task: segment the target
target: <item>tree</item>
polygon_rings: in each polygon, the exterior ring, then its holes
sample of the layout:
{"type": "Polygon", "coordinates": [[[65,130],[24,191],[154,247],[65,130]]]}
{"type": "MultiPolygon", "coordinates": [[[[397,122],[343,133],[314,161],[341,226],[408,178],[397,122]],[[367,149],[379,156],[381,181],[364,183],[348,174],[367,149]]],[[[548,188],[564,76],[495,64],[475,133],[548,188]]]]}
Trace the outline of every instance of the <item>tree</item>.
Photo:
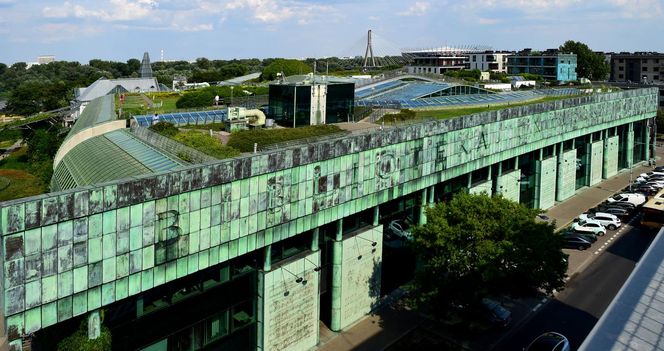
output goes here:
{"type": "Polygon", "coordinates": [[[573,53],[577,55],[577,76],[580,78],[587,78],[593,80],[605,80],[610,72],[610,68],[603,55],[592,51],[586,44],[568,39],[559,49],[561,51],[567,53],[573,53]]]}
{"type": "Polygon", "coordinates": [[[298,60],[290,59],[276,59],[263,69],[260,79],[264,81],[266,80],[270,81],[276,79],[277,73],[282,72],[286,76],[301,74],[306,74],[312,72],[312,68],[304,62],[298,60]]]}
{"type": "Polygon", "coordinates": [[[426,307],[428,311],[441,318],[455,310],[453,306],[468,306],[467,311],[473,311],[473,306],[478,306],[482,297],[498,294],[521,294],[542,290],[548,293],[562,288],[567,267],[566,256],[562,251],[562,238],[554,232],[554,226],[544,222],[536,222],[535,217],[541,211],[527,208],[515,202],[499,197],[489,197],[485,195],[472,195],[462,192],[453,197],[448,203],[439,203],[426,210],[427,223],[413,230],[413,249],[417,252],[422,263],[416,274],[415,285],[418,291],[416,301],[426,307]]]}
{"type": "Polygon", "coordinates": [[[663,108],[659,108],[657,112],[656,123],[657,133],[659,134],[663,134],[664,132],[664,110],[663,108]]]}

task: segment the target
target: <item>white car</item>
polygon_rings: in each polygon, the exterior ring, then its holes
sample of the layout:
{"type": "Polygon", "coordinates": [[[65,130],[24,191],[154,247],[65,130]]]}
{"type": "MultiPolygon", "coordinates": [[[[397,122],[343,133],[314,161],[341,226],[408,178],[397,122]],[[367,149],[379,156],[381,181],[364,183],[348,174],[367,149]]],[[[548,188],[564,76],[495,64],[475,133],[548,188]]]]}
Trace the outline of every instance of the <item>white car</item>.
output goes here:
{"type": "Polygon", "coordinates": [[[572,230],[582,233],[591,233],[600,236],[606,235],[606,229],[600,222],[589,219],[585,220],[581,219],[572,226],[572,230]]]}
{"type": "Polygon", "coordinates": [[[639,206],[645,203],[646,201],[646,197],[642,194],[626,193],[622,193],[613,196],[608,199],[609,204],[610,203],[617,202],[629,202],[637,206],[639,206]]]}
{"type": "Polygon", "coordinates": [[[601,212],[597,212],[593,214],[581,214],[579,217],[580,220],[585,221],[592,220],[600,223],[606,228],[610,230],[614,230],[621,226],[621,220],[616,216],[612,214],[601,212]]]}
{"type": "Polygon", "coordinates": [[[393,238],[399,238],[403,240],[412,240],[412,235],[406,224],[400,220],[393,220],[389,222],[387,230],[388,238],[392,239],[393,238]]]}

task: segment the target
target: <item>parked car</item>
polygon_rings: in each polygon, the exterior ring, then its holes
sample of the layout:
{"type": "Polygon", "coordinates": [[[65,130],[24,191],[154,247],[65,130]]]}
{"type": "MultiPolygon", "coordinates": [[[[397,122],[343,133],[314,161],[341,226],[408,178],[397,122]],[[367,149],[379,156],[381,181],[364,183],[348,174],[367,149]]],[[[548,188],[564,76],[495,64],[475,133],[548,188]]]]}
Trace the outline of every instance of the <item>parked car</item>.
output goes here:
{"type": "Polygon", "coordinates": [[[646,197],[651,196],[656,194],[659,190],[657,187],[645,184],[640,184],[642,185],[639,185],[635,188],[633,188],[633,192],[640,193],[646,196],[646,197]]]}
{"type": "Polygon", "coordinates": [[[572,228],[575,231],[585,233],[592,233],[596,235],[602,236],[606,234],[606,229],[600,222],[589,219],[584,220],[580,220],[573,225],[572,228]]]}
{"type": "Polygon", "coordinates": [[[482,305],[487,313],[487,317],[488,321],[495,325],[502,327],[506,327],[511,321],[512,317],[512,313],[498,302],[488,298],[482,298],[482,305]]]}
{"type": "Polygon", "coordinates": [[[563,240],[563,245],[565,248],[569,248],[581,250],[581,251],[591,247],[592,243],[580,235],[576,234],[565,234],[562,236],[563,240]]]}
{"type": "Polygon", "coordinates": [[[648,172],[640,174],[639,176],[644,178],[648,178],[652,176],[663,175],[664,175],[664,172],[652,171],[654,172],[648,172]]]}
{"type": "Polygon", "coordinates": [[[404,221],[400,220],[393,220],[388,223],[386,234],[388,240],[395,239],[399,238],[403,240],[408,240],[412,239],[411,233],[407,225],[404,221]]]}
{"type": "Polygon", "coordinates": [[[597,241],[597,235],[593,233],[587,232],[580,232],[576,231],[573,229],[569,229],[562,235],[577,235],[589,241],[591,244],[597,241]]]}
{"type": "Polygon", "coordinates": [[[664,174],[664,166],[656,166],[653,171],[656,172],[663,172],[664,174]]]}
{"type": "Polygon", "coordinates": [[[604,212],[596,212],[593,214],[581,214],[579,217],[580,220],[592,220],[600,223],[606,228],[610,230],[614,230],[622,225],[621,220],[617,216],[604,212]]]}
{"type": "MultiPolygon", "coordinates": [[[[600,208],[612,207],[613,208],[623,208],[631,212],[635,211],[637,206],[630,202],[606,202],[598,206],[598,210],[600,208]]],[[[604,211],[599,211],[602,212],[606,212],[604,211]]]]}
{"type": "Polygon", "coordinates": [[[620,193],[622,194],[617,194],[613,196],[608,199],[607,198],[608,202],[627,202],[635,204],[633,205],[639,206],[645,203],[646,202],[646,198],[643,194],[627,193],[620,193]]]}
{"type": "Polygon", "coordinates": [[[621,219],[621,221],[625,220],[625,219],[629,218],[630,214],[629,210],[619,207],[609,207],[611,206],[601,209],[601,211],[598,207],[595,213],[600,212],[611,214],[621,219]]]}
{"type": "Polygon", "coordinates": [[[570,351],[570,345],[568,339],[563,335],[559,333],[555,332],[548,332],[539,336],[531,342],[525,350],[526,351],[570,351]]]}

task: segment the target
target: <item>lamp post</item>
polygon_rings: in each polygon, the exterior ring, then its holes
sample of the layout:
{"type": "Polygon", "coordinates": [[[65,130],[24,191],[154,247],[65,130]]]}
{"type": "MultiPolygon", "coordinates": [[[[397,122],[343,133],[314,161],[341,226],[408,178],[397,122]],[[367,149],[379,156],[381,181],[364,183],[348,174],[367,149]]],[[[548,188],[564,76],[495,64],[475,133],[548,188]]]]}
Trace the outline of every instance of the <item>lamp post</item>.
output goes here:
{"type": "Polygon", "coordinates": [[[234,86],[232,86],[230,87],[231,91],[231,99],[230,103],[232,107],[233,104],[233,96],[234,86]]]}

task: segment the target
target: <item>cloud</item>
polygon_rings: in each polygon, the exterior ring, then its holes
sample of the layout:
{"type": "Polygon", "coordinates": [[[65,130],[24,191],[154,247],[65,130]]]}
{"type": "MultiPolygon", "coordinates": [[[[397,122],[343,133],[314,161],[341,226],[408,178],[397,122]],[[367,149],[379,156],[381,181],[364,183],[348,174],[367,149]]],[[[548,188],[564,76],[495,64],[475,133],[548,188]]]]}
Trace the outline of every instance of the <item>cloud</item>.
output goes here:
{"type": "Polygon", "coordinates": [[[609,3],[616,7],[623,18],[630,18],[651,19],[655,18],[660,19],[664,12],[661,0],[609,0],[609,3]]]}
{"type": "Polygon", "coordinates": [[[299,24],[304,24],[309,23],[310,18],[316,14],[334,12],[332,7],[323,5],[292,1],[262,0],[232,0],[223,6],[224,17],[222,21],[226,19],[226,13],[241,10],[248,10],[252,18],[260,22],[271,24],[282,22],[296,17],[299,24]]]}
{"type": "Polygon", "coordinates": [[[80,25],[68,23],[49,23],[41,25],[37,28],[40,33],[39,38],[39,42],[51,43],[75,39],[79,39],[82,37],[86,37],[93,36],[101,32],[102,28],[92,25],[80,25]]]}
{"type": "Polygon", "coordinates": [[[109,0],[104,3],[99,4],[97,9],[92,10],[80,5],[75,5],[67,1],[61,6],[43,8],[42,13],[46,18],[67,18],[71,17],[85,19],[97,19],[108,22],[119,21],[128,21],[142,19],[147,17],[152,14],[159,4],[156,0],[109,0]]]}
{"type": "Polygon", "coordinates": [[[406,11],[400,12],[397,14],[400,16],[421,16],[426,15],[430,7],[430,5],[428,2],[424,2],[416,1],[414,4],[409,7],[406,11]]]}

